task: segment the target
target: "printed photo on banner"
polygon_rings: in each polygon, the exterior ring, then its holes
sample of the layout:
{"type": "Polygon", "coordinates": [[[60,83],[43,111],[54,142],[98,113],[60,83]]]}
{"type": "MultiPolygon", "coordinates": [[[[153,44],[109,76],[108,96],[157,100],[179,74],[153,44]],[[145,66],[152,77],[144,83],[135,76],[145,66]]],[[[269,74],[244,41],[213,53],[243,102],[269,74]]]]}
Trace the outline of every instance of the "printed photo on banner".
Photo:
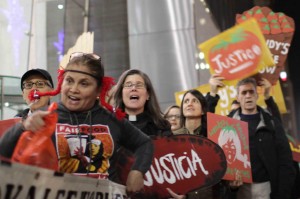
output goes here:
{"type": "Polygon", "coordinates": [[[227,162],[227,170],[225,175],[222,179],[229,180],[235,180],[235,176],[237,171],[241,174],[243,182],[250,183],[252,182],[252,176],[251,169],[249,148],[248,129],[248,123],[223,116],[222,116],[207,112],[208,128],[208,138],[218,144],[223,150],[225,154],[227,162]]]}

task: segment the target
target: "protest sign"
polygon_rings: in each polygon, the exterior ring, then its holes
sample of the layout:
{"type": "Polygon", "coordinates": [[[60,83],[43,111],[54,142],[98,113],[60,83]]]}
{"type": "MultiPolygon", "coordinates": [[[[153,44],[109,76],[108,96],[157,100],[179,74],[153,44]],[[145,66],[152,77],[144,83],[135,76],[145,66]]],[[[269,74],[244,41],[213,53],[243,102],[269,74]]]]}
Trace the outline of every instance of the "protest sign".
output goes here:
{"type": "Polygon", "coordinates": [[[206,61],[210,66],[210,74],[215,74],[216,73],[225,78],[225,80],[231,81],[244,78],[255,74],[264,67],[269,66],[273,66],[274,64],[269,48],[267,46],[264,38],[256,20],[254,19],[249,19],[231,28],[208,40],[204,42],[199,45],[200,50],[204,53],[204,57],[206,61]]]}
{"type": "Polygon", "coordinates": [[[51,199],[56,198],[65,199],[69,198],[76,199],[90,198],[113,199],[121,199],[126,198],[125,186],[107,180],[103,180],[85,177],[76,176],[68,174],[57,173],[53,171],[36,167],[14,163],[12,164],[0,162],[0,198],[29,199],[39,198],[46,199],[51,199]]]}
{"type": "Polygon", "coordinates": [[[293,158],[294,161],[299,162],[300,162],[300,141],[291,136],[292,135],[286,134],[289,142],[290,147],[292,152],[293,158]]]}
{"type": "MultiPolygon", "coordinates": [[[[175,192],[183,195],[193,190],[205,187],[212,186],[220,181],[225,173],[226,169],[226,159],[223,151],[217,144],[206,138],[194,135],[184,134],[186,135],[176,135],[168,137],[153,137],[154,151],[154,155],[150,169],[146,173],[144,177],[144,186],[145,191],[142,195],[142,198],[170,198],[170,196],[166,189],[166,188],[170,188],[175,192]]],[[[127,176],[133,161],[133,155],[127,150],[123,149],[118,154],[119,158],[118,173],[120,175],[121,185],[126,183],[127,176]]]]}
{"type": "Polygon", "coordinates": [[[245,11],[241,14],[236,14],[236,20],[237,24],[240,24],[247,20],[251,18],[255,18],[259,25],[260,29],[265,37],[266,43],[272,54],[275,64],[272,66],[266,66],[260,70],[258,74],[256,75],[256,79],[265,78],[269,80],[273,85],[277,82],[280,72],[284,69],[285,63],[293,36],[295,29],[295,25],[294,20],[290,17],[281,12],[275,13],[271,9],[267,7],[263,7],[255,6],[249,10],[245,11]]]}
{"type": "Polygon", "coordinates": [[[252,176],[250,160],[249,144],[248,131],[248,124],[245,122],[227,117],[214,114],[207,112],[208,122],[208,138],[218,144],[223,150],[225,154],[227,162],[227,170],[225,175],[222,179],[229,180],[235,180],[236,173],[238,170],[241,175],[243,182],[250,183],[252,182],[252,176]]]}

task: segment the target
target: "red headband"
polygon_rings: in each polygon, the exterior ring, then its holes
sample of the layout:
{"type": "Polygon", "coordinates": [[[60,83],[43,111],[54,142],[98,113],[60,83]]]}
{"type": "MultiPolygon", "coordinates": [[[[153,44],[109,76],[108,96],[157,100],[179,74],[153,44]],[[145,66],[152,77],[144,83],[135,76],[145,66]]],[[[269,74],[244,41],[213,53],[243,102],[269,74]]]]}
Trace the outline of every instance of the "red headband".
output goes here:
{"type": "MultiPolygon", "coordinates": [[[[104,75],[102,82],[102,88],[99,96],[100,98],[101,105],[113,113],[114,113],[117,118],[117,119],[122,120],[125,116],[126,115],[121,109],[113,107],[105,101],[105,97],[107,93],[115,83],[113,78],[111,77],[105,77],[104,75]]],[[[63,74],[69,70],[58,69],[58,84],[57,88],[53,91],[47,92],[42,92],[33,90],[29,93],[29,97],[30,101],[35,101],[33,100],[38,99],[43,96],[54,96],[60,93],[63,80],[63,74]]]]}

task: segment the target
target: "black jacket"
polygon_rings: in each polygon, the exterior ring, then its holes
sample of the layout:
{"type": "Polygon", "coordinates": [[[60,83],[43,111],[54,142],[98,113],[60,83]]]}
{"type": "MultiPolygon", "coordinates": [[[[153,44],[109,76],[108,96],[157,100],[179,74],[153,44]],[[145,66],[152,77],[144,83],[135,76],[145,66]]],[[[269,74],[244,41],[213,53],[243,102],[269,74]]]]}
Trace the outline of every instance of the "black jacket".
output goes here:
{"type": "MultiPolygon", "coordinates": [[[[150,136],[169,136],[173,134],[169,125],[167,125],[163,128],[160,128],[156,126],[153,120],[150,115],[149,115],[145,112],[142,113],[137,115],[136,116],[136,121],[130,121],[131,123],[147,135],[150,136]]],[[[127,114],[126,116],[127,120],[129,116],[127,114]]],[[[168,121],[166,121],[166,124],[168,124],[168,121]]]]}
{"type": "MultiPolygon", "coordinates": [[[[287,138],[284,131],[282,124],[273,116],[260,107],[258,105],[258,110],[260,114],[261,120],[256,130],[255,135],[256,139],[255,143],[257,146],[258,153],[269,175],[271,186],[271,199],[287,199],[290,197],[291,189],[294,183],[295,171],[293,165],[292,155],[287,138]]],[[[229,117],[236,119],[240,119],[241,108],[240,108],[230,113],[229,117]]]]}
{"type": "MultiPolygon", "coordinates": [[[[71,129],[80,129],[80,134],[84,134],[91,135],[93,139],[98,138],[105,147],[109,146],[109,154],[105,153],[104,155],[109,161],[110,166],[108,171],[110,179],[112,180],[116,173],[115,166],[117,160],[115,154],[120,147],[123,146],[133,152],[136,156],[136,160],[131,169],[142,171],[140,172],[144,173],[148,170],[151,164],[153,152],[153,145],[150,138],[134,126],[126,119],[120,120],[116,119],[112,114],[105,109],[101,107],[96,102],[92,109],[86,112],[76,113],[78,112],[71,112],[68,110],[60,103],[57,110],[58,116],[58,121],[56,127],[56,131],[52,137],[53,140],[57,149],[60,163],[64,157],[67,162],[75,162],[76,158],[68,154],[68,150],[69,146],[65,140],[67,136],[78,136],[78,134],[71,129]],[[103,134],[106,139],[101,139],[103,134]],[[91,134],[89,133],[91,128],[93,129],[91,134]],[[70,129],[69,130],[62,130],[63,128],[70,129]],[[64,152],[63,155],[59,153],[64,152]],[[62,147],[62,150],[58,149],[62,147]]],[[[10,158],[19,138],[24,131],[21,124],[17,124],[7,131],[0,139],[0,155],[4,157],[10,158]]],[[[68,172],[75,173],[79,173],[82,172],[78,170],[74,171],[68,168],[68,172]]],[[[87,140],[87,144],[92,142],[92,140],[87,140]]],[[[63,168],[61,164],[59,168],[63,168]]]]}
{"type": "Polygon", "coordinates": [[[27,118],[28,114],[30,109],[28,108],[25,109],[21,112],[16,114],[14,117],[21,117],[23,120],[27,118]]]}

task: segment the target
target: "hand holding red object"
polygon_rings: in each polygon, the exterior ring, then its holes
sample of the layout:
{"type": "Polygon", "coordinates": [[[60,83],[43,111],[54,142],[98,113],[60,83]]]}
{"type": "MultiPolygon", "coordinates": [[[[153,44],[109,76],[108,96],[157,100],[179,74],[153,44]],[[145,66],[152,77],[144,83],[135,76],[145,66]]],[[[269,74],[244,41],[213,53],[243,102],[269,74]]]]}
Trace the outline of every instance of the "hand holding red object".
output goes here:
{"type": "Polygon", "coordinates": [[[54,170],[58,170],[58,161],[56,151],[53,143],[51,137],[55,130],[58,117],[57,113],[55,111],[57,108],[57,103],[52,103],[47,110],[51,112],[43,118],[45,125],[36,132],[29,131],[25,131],[21,136],[16,146],[12,157],[12,161],[21,163],[40,167],[54,170]]]}

